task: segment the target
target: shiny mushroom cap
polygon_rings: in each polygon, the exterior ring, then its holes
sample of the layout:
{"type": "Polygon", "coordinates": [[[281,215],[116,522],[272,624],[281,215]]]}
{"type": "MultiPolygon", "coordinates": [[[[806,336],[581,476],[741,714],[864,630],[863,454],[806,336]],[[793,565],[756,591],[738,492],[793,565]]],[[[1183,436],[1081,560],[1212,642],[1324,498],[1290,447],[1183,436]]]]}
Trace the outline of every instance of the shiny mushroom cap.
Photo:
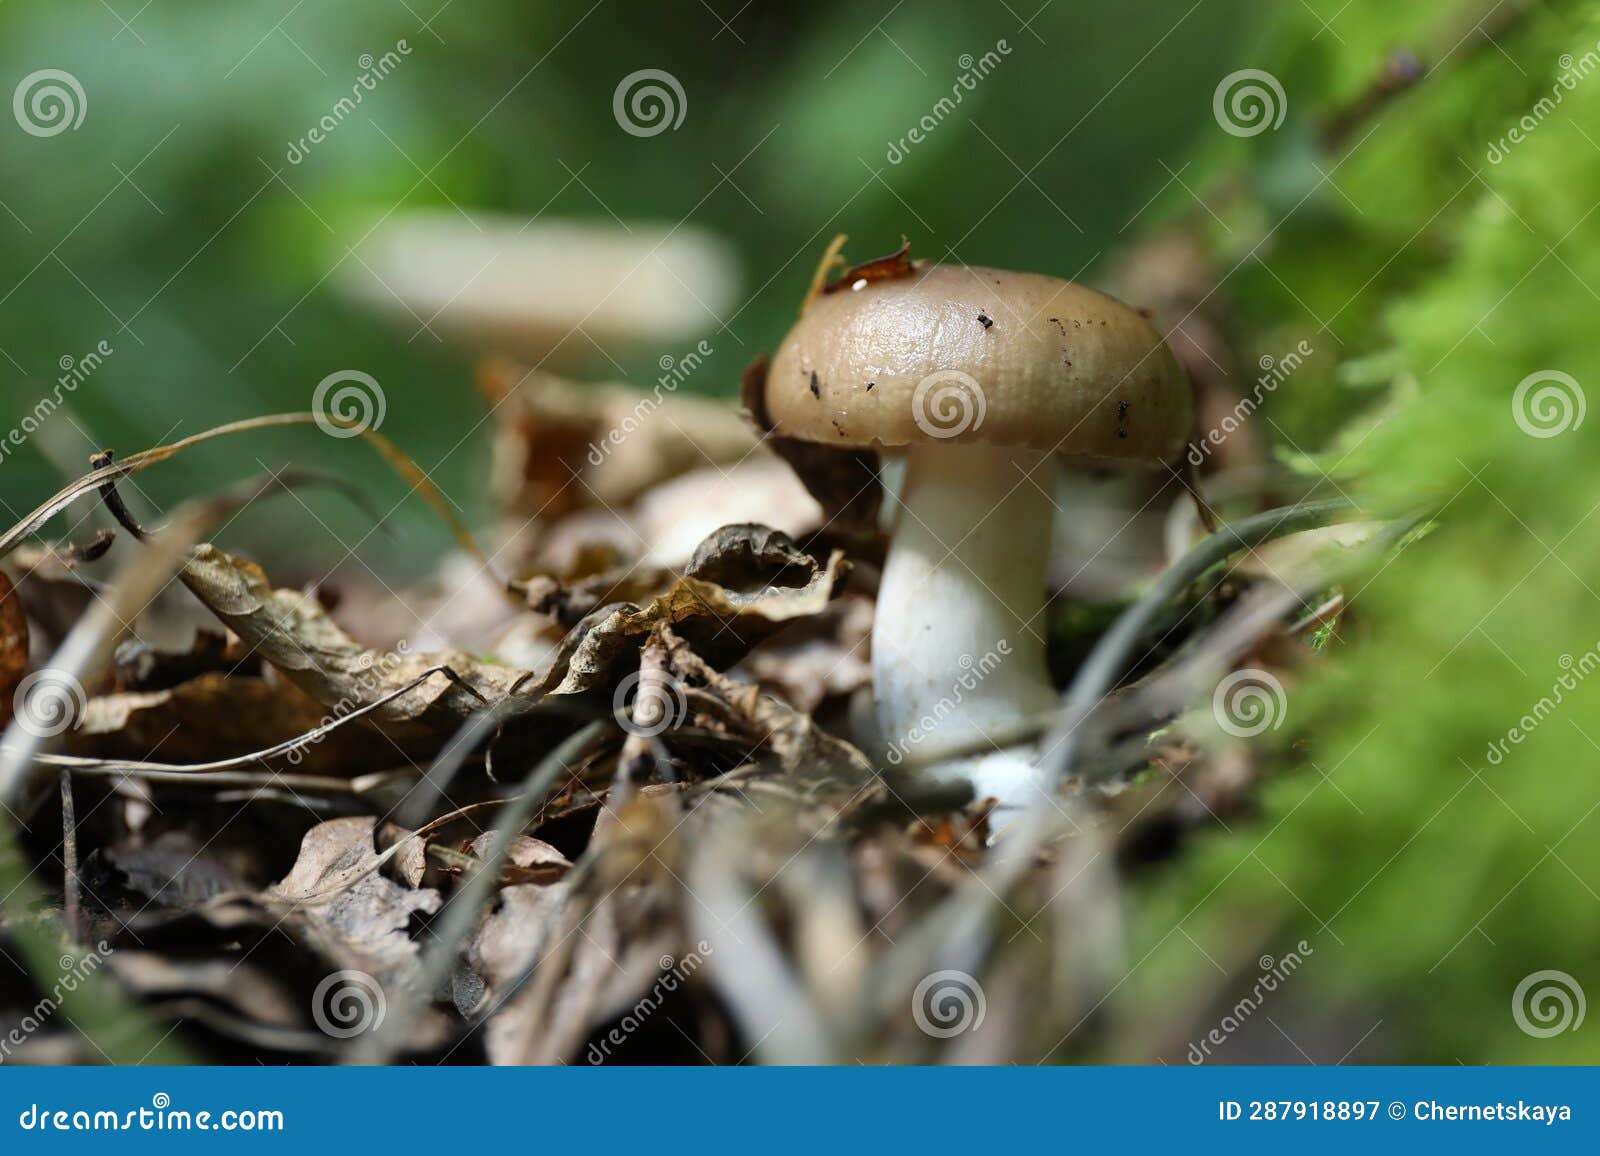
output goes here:
{"type": "Polygon", "coordinates": [[[1082,457],[1156,464],[1174,458],[1191,434],[1192,402],[1189,384],[1157,330],[1135,310],[1096,291],[1049,276],[980,267],[921,263],[892,278],[847,278],[811,301],[776,353],[765,386],[766,413],[777,435],[852,447],[892,447],[941,441],[1031,447],[1082,457]]]}

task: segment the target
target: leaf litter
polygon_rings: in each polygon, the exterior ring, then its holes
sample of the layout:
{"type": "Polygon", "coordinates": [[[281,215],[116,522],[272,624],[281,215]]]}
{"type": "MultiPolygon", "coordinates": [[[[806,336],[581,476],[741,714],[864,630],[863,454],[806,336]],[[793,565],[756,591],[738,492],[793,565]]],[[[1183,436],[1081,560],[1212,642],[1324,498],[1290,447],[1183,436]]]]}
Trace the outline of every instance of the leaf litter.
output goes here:
{"type": "MultiPolygon", "coordinates": [[[[498,398],[493,491],[503,515],[488,551],[461,527],[415,462],[369,430],[368,441],[453,524],[462,568],[505,593],[452,644],[412,647],[403,634],[364,643],[317,592],[275,586],[262,565],[200,539],[221,514],[269,487],[193,503],[159,527],[84,547],[28,541],[77,498],[96,494],[117,514],[116,482],[204,440],[313,419],[289,414],[233,424],[92,469],[0,536],[0,684],[7,707],[27,671],[49,664],[82,686],[72,728],[40,738],[11,727],[0,750],[0,786],[25,827],[8,832],[23,856],[47,857],[64,814],[47,785],[66,780],[80,865],[56,886],[6,903],[0,941],[105,943],[116,985],[105,1000],[206,1059],[372,1062],[1003,1062],[1061,1054],[1061,1025],[1082,1025],[1081,1048],[1095,1039],[1118,957],[1117,891],[1127,873],[1158,869],[1180,839],[1247,806],[1254,769],[1240,748],[1173,728],[1203,678],[1267,638],[1287,654],[1306,647],[1285,625],[1329,577],[1286,600],[1270,574],[1217,570],[1238,547],[1225,542],[1198,572],[1227,579],[1200,597],[1234,613],[1206,616],[1156,671],[1116,670],[1088,715],[1058,815],[1026,841],[990,846],[988,801],[884,774],[857,722],[870,687],[868,641],[883,540],[876,518],[883,494],[871,456],[763,438],[762,413],[614,387],[601,391],[491,363],[483,387],[498,398]],[[986,999],[987,1028],[953,1040],[929,1030],[915,1002],[921,982],[940,970],[958,969],[986,999]],[[673,542],[759,470],[776,524],[742,518],[711,526],[692,550],[673,542]],[[166,633],[150,599],[175,579],[215,625],[166,633]],[[649,434],[593,452],[651,400],[649,434]],[[66,929],[59,906],[81,891],[78,922],[66,929]],[[29,626],[48,650],[30,657],[29,626]],[[1085,791],[1091,773],[1115,789],[1085,791]]],[[[389,622],[382,594],[354,589],[352,622],[389,622]]],[[[905,248],[845,275],[868,280],[907,274],[905,248]]],[[[70,1034],[40,1032],[36,1054],[75,1053],[70,1034]]],[[[1143,630],[1185,614],[1166,591],[1143,630]]],[[[745,398],[759,397],[760,363],[747,373],[745,398]]],[[[449,599],[421,583],[406,602],[449,599]]],[[[4,996],[0,1018],[24,1005],[4,996]]]]}

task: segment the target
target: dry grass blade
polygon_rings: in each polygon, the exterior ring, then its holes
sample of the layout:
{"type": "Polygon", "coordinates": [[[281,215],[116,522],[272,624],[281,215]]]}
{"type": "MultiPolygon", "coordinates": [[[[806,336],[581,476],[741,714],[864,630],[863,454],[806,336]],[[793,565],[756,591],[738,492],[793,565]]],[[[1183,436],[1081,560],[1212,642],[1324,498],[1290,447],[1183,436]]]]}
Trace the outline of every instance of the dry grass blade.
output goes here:
{"type": "Polygon", "coordinates": [[[168,444],[148,449],[90,471],[59,491],[0,537],[0,560],[9,555],[22,541],[79,498],[141,470],[167,460],[196,445],[232,435],[285,426],[329,423],[348,427],[377,451],[398,475],[406,479],[436,513],[448,524],[457,543],[489,573],[495,574],[491,562],[425,471],[391,440],[372,429],[364,429],[335,416],[302,412],[260,416],[218,426],[168,444]]]}
{"type": "Polygon", "coordinates": [[[840,1061],[825,1018],[786,959],[786,954],[762,918],[756,896],[742,880],[743,865],[751,861],[753,850],[744,834],[725,824],[712,833],[691,865],[687,885],[696,899],[692,916],[697,934],[710,945],[711,976],[763,1063],[785,1065],[821,1065],[840,1061]]]}
{"type": "MultiPolygon", "coordinates": [[[[435,666],[379,698],[329,722],[264,749],[229,758],[201,763],[181,764],[160,763],[146,760],[104,759],[73,756],[35,756],[41,764],[69,768],[75,771],[143,777],[166,776],[167,781],[180,781],[185,778],[208,778],[218,773],[258,764],[263,765],[275,758],[287,755],[313,745],[340,728],[378,710],[410,691],[435,674],[450,674],[447,666],[435,666]]],[[[288,781],[288,776],[276,776],[270,781],[288,781]]],[[[305,779],[322,781],[320,776],[300,776],[305,779]]],[[[348,787],[347,781],[330,779],[325,781],[341,783],[348,787]]]]}

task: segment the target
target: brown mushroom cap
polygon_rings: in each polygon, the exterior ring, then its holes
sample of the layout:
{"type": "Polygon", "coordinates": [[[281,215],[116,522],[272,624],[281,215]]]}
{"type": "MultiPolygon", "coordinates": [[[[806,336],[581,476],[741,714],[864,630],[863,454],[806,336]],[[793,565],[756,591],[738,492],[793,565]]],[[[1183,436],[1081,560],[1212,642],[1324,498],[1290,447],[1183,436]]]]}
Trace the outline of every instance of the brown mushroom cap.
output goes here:
{"type": "Polygon", "coordinates": [[[1192,400],[1189,385],[1157,330],[1135,310],[1098,292],[1049,276],[958,265],[920,264],[908,276],[844,285],[813,300],[778,349],[767,376],[766,414],[777,435],[847,446],[893,446],[940,442],[1027,446],[1087,457],[1156,463],[1174,458],[1190,435],[1192,400]]]}

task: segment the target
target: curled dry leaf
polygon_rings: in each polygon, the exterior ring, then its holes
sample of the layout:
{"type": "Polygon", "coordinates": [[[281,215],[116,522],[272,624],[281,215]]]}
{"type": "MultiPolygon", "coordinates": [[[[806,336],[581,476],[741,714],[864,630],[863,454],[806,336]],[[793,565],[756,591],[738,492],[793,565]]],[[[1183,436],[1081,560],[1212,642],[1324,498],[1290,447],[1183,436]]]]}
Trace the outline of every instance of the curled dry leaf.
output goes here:
{"type": "Polygon", "coordinates": [[[387,987],[406,984],[418,971],[419,947],[405,931],[414,915],[438,911],[442,899],[436,890],[406,888],[382,874],[374,839],[375,820],[370,816],[334,819],[314,826],[304,837],[299,857],[289,875],[258,897],[283,915],[285,926],[298,938],[305,938],[342,967],[367,972],[387,987]]]}
{"type": "Polygon", "coordinates": [[[820,776],[839,775],[851,783],[864,783],[875,775],[872,765],[858,749],[823,730],[808,715],[762,692],[756,686],[736,681],[717,672],[668,627],[660,627],[656,636],[667,650],[667,670],[683,684],[710,692],[695,699],[694,721],[697,726],[731,740],[736,750],[747,757],[760,752],[771,755],[785,773],[820,776]]]}
{"type": "Polygon", "coordinates": [[[381,654],[362,646],[335,624],[316,598],[302,591],[273,588],[260,567],[205,544],[196,547],[180,573],[181,580],[246,646],[262,656],[304,692],[326,706],[360,707],[408,683],[433,666],[447,666],[461,679],[461,685],[442,675],[427,681],[375,712],[387,732],[396,724],[415,724],[425,734],[439,735],[453,729],[464,716],[505,697],[524,672],[454,652],[420,655],[397,650],[381,654]]]}
{"type": "MultiPolygon", "coordinates": [[[[666,591],[644,603],[624,602],[601,606],[584,617],[569,634],[551,668],[531,690],[556,695],[577,694],[607,686],[627,667],[633,666],[645,639],[658,627],[671,626],[714,661],[733,661],[784,623],[821,612],[836,592],[847,568],[841,551],[834,551],[823,566],[782,533],[761,525],[724,526],[700,545],[685,572],[666,591]]],[[[548,604],[559,614],[560,597],[553,594],[548,604]]]]}
{"type": "Polygon", "coordinates": [[[911,243],[903,236],[901,245],[895,252],[859,264],[848,269],[838,278],[825,286],[822,292],[828,294],[843,291],[856,291],[873,282],[900,279],[911,276],[916,271],[916,265],[910,258],[911,243]]]}

